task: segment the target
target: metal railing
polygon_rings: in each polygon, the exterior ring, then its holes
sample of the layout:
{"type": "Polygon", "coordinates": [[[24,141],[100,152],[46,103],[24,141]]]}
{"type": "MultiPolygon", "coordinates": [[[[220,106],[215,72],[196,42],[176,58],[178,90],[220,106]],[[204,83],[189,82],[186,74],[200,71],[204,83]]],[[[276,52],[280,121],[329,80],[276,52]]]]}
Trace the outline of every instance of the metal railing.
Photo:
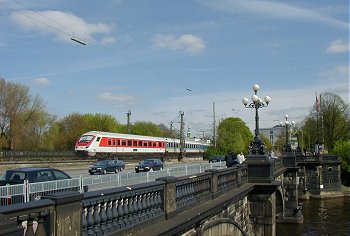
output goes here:
{"type": "Polygon", "coordinates": [[[98,189],[106,189],[114,186],[116,187],[127,186],[142,183],[147,183],[155,180],[158,178],[169,176],[179,176],[190,175],[204,172],[209,169],[219,169],[225,167],[225,162],[219,162],[215,163],[206,163],[176,166],[164,169],[159,171],[135,173],[136,172],[125,172],[127,173],[119,172],[118,174],[102,175],[83,177],[61,180],[32,183],[26,181],[22,184],[2,186],[0,188],[0,206],[27,202],[35,200],[39,200],[43,195],[70,190],[77,191],[82,193],[86,191],[86,188],[93,186],[98,189]],[[113,183],[113,186],[109,185],[107,186],[108,183],[113,183]]]}

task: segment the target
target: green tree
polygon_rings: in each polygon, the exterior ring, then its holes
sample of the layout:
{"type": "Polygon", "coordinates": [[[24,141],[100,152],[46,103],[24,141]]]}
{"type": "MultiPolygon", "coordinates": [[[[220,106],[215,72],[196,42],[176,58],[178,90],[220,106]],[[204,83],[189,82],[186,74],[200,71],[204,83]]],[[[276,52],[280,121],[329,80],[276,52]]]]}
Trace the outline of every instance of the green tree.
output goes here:
{"type": "Polygon", "coordinates": [[[21,139],[17,143],[17,150],[49,150],[47,144],[44,140],[45,135],[50,129],[56,119],[53,115],[43,111],[39,111],[33,113],[30,115],[26,113],[23,114],[23,118],[28,119],[25,123],[25,128],[23,126],[21,139]]]}
{"type": "Polygon", "coordinates": [[[349,107],[341,98],[341,97],[335,94],[329,92],[321,94],[321,102],[320,106],[321,120],[322,127],[321,128],[321,134],[323,134],[325,147],[328,151],[332,152],[334,146],[337,141],[345,141],[349,139],[349,122],[348,124],[349,119],[348,114],[349,116],[349,107]]]}
{"type": "Polygon", "coordinates": [[[341,159],[341,167],[342,177],[344,184],[349,186],[350,184],[350,140],[346,140],[348,141],[337,141],[334,146],[333,153],[339,155],[341,159]]]}
{"type": "Polygon", "coordinates": [[[20,146],[16,146],[23,140],[23,132],[28,123],[33,120],[33,114],[44,111],[44,105],[42,101],[38,95],[34,96],[30,93],[29,87],[20,84],[7,82],[2,78],[0,78],[0,137],[2,137],[2,140],[6,140],[7,144],[5,148],[12,149],[20,148],[20,146]]]}
{"type": "Polygon", "coordinates": [[[253,138],[253,135],[249,129],[246,125],[240,118],[235,118],[231,117],[223,120],[218,127],[217,148],[221,151],[225,153],[229,151],[233,151],[237,153],[242,152],[246,154],[248,151],[249,144],[253,138]]]}
{"type": "Polygon", "coordinates": [[[335,94],[327,92],[320,95],[320,109],[318,113],[315,105],[310,111],[310,115],[304,119],[304,124],[303,129],[304,137],[304,141],[309,151],[313,151],[314,145],[319,142],[320,143],[324,142],[325,149],[332,153],[334,146],[337,141],[344,141],[349,139],[349,105],[344,102],[341,97],[335,94]]]}
{"type": "Polygon", "coordinates": [[[72,113],[61,120],[52,125],[50,131],[46,134],[45,138],[46,142],[50,144],[49,146],[55,150],[73,150],[76,140],[84,133],[91,131],[119,132],[123,131],[123,127],[114,117],[110,115],[97,113],[95,114],[86,114],[72,113]]]}
{"type": "Polygon", "coordinates": [[[264,134],[260,134],[259,137],[261,141],[263,141],[266,147],[267,151],[272,151],[273,147],[272,143],[270,141],[264,134]]]}
{"type": "Polygon", "coordinates": [[[119,132],[122,130],[122,126],[113,116],[106,114],[102,114],[98,113],[94,114],[89,113],[87,114],[82,115],[86,123],[86,128],[88,131],[97,130],[95,131],[115,132],[119,132]]]}
{"type": "Polygon", "coordinates": [[[133,134],[149,136],[162,137],[164,137],[164,133],[163,131],[158,125],[151,122],[141,121],[139,121],[132,125],[132,132],[133,134]]]}

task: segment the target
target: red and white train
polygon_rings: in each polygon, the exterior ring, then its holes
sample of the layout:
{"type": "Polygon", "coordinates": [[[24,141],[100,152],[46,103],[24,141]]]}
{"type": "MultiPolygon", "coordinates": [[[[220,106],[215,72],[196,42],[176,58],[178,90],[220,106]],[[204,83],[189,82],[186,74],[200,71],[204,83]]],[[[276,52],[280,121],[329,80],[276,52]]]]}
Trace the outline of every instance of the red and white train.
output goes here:
{"type": "MultiPolygon", "coordinates": [[[[75,144],[75,150],[76,156],[83,157],[101,157],[108,156],[113,157],[134,156],[155,156],[165,154],[175,155],[180,152],[180,139],[156,137],[136,135],[116,133],[96,131],[89,131],[91,132],[84,133],[75,144]]],[[[211,146],[209,141],[204,142],[200,141],[195,141],[185,140],[184,152],[190,155],[203,153],[211,146]]]]}

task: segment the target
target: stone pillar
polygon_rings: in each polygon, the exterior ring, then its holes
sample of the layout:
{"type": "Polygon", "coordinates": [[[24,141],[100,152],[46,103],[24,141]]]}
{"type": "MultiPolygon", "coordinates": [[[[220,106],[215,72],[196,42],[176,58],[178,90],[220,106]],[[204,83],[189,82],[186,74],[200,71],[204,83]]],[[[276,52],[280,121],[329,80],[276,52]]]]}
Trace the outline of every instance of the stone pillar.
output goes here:
{"type": "Polygon", "coordinates": [[[53,229],[54,235],[61,235],[80,236],[82,232],[81,233],[82,228],[81,223],[81,212],[82,210],[81,201],[84,195],[78,192],[74,191],[67,191],[63,192],[59,192],[41,197],[44,199],[49,199],[55,202],[55,211],[50,222],[54,222],[53,229]]]}
{"type": "Polygon", "coordinates": [[[258,236],[272,236],[276,235],[276,205],[275,194],[271,194],[257,193],[255,194],[249,194],[248,198],[250,205],[250,211],[251,213],[250,218],[252,225],[252,234],[258,236]]]}
{"type": "Polygon", "coordinates": [[[215,198],[216,196],[216,195],[218,188],[217,189],[218,183],[218,173],[221,172],[217,169],[208,169],[210,170],[206,170],[205,172],[210,173],[212,174],[211,181],[211,188],[212,198],[215,198]]]}
{"type": "Polygon", "coordinates": [[[283,188],[285,189],[284,204],[285,202],[284,211],[284,218],[279,222],[294,223],[303,223],[303,216],[298,201],[298,183],[297,172],[298,168],[289,168],[285,174],[284,180],[283,183],[283,188]]]}
{"type": "Polygon", "coordinates": [[[275,191],[281,184],[281,182],[274,179],[282,174],[286,170],[279,165],[275,165],[275,161],[280,164],[280,160],[269,159],[268,156],[262,155],[254,155],[252,156],[248,156],[245,162],[248,166],[248,183],[254,183],[254,190],[248,194],[248,198],[251,213],[250,218],[252,225],[252,234],[262,236],[276,236],[276,202],[275,191]]]}
{"type": "Polygon", "coordinates": [[[164,181],[165,183],[165,189],[163,199],[164,199],[163,204],[164,202],[164,211],[166,219],[167,219],[172,216],[172,211],[173,213],[176,209],[176,184],[177,178],[173,176],[168,176],[166,177],[162,177],[157,179],[157,181],[164,181]]]}

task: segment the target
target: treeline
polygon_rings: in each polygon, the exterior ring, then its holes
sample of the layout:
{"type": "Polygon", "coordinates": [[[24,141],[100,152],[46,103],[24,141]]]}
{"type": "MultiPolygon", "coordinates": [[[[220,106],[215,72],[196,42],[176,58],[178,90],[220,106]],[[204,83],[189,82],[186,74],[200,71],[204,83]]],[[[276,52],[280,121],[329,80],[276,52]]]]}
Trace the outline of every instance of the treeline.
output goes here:
{"type": "MultiPolygon", "coordinates": [[[[324,146],[323,152],[333,154],[338,154],[341,158],[341,165],[342,173],[345,174],[344,179],[350,179],[350,129],[349,104],[344,102],[341,97],[333,93],[325,92],[320,95],[317,103],[310,104],[311,108],[308,115],[299,123],[294,126],[291,133],[292,138],[296,138],[300,148],[304,151],[311,153],[315,153],[315,145],[320,144],[324,146]]],[[[254,138],[249,129],[241,119],[231,117],[223,120],[218,126],[217,141],[216,148],[211,148],[206,154],[207,158],[213,155],[225,155],[228,151],[232,151],[236,153],[242,152],[247,155],[250,141],[254,138]]],[[[281,154],[286,139],[285,132],[282,132],[273,148],[268,138],[260,134],[260,139],[264,142],[268,151],[272,150],[277,154],[281,154]]]]}
{"type": "Polygon", "coordinates": [[[111,132],[127,133],[130,128],[132,134],[136,134],[163,137],[175,137],[174,131],[172,131],[163,124],[155,124],[151,122],[145,121],[136,122],[129,127],[121,123],[112,116],[107,114],[82,114],[76,113],[70,114],[60,120],[54,115],[47,112],[45,105],[39,95],[32,95],[28,87],[22,84],[7,82],[2,78],[0,78],[0,148],[3,150],[14,150],[18,151],[23,150],[62,151],[70,151],[74,150],[74,144],[81,134],[93,130],[111,132]]]}
{"type": "MultiPolygon", "coordinates": [[[[165,137],[179,137],[179,134],[172,131],[165,125],[144,121],[134,123],[129,127],[121,123],[112,116],[107,114],[82,114],[76,113],[70,114],[59,120],[55,115],[48,113],[44,103],[38,95],[32,95],[28,87],[22,84],[7,82],[0,77],[0,148],[4,150],[73,151],[75,142],[82,134],[91,130],[126,133],[130,130],[132,134],[165,137]]],[[[340,155],[342,162],[342,170],[350,174],[350,133],[349,104],[345,103],[340,96],[327,92],[320,95],[318,104],[314,103],[305,119],[294,127],[292,135],[296,137],[300,147],[312,153],[317,142],[323,144],[326,152],[340,155]]],[[[225,154],[230,151],[247,153],[249,144],[253,137],[252,133],[241,119],[231,117],[223,120],[217,128],[216,148],[212,148],[206,153],[208,157],[215,154],[225,154]]],[[[285,144],[285,137],[283,132],[277,141],[277,152],[280,152],[285,144]]],[[[273,148],[267,137],[260,136],[269,151],[273,148]]]]}

